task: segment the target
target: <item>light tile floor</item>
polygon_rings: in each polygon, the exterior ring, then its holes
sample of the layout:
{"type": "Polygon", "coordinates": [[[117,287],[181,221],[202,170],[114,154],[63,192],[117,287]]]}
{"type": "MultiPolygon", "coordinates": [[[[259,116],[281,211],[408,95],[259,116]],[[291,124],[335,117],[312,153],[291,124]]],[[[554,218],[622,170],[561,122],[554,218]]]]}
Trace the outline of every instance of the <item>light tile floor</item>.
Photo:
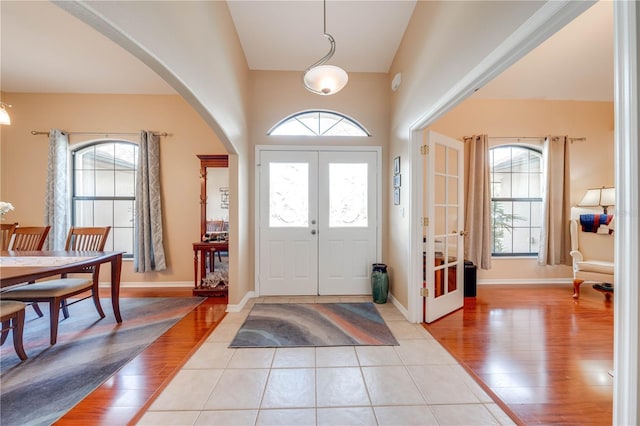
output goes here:
{"type": "Polygon", "coordinates": [[[273,297],[253,299],[240,313],[229,313],[154,402],[140,420],[139,425],[386,425],[510,425],[515,424],[421,325],[408,323],[391,303],[375,305],[401,345],[391,346],[243,349],[231,349],[228,345],[245,319],[254,303],[308,302],[346,302],[371,301],[368,297],[273,297]]]}

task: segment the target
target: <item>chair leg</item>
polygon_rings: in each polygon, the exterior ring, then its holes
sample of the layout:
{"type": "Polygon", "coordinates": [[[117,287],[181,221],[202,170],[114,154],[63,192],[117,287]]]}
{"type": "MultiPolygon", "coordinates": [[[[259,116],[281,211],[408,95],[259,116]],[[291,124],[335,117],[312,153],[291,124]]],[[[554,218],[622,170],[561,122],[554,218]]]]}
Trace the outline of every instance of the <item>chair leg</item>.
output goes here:
{"type": "Polygon", "coordinates": [[[16,317],[12,320],[13,326],[13,341],[15,350],[19,358],[24,361],[28,358],[24,349],[23,344],[23,336],[25,317],[25,312],[26,311],[22,310],[17,313],[16,317]]]}
{"type": "Polygon", "coordinates": [[[10,320],[5,320],[7,321],[2,321],[1,326],[2,330],[0,340],[0,345],[4,344],[8,336],[10,325],[10,320]]]}
{"type": "Polygon", "coordinates": [[[99,290],[94,288],[93,290],[92,288],[92,294],[95,307],[99,314],[100,318],[104,318],[105,316],[104,312],[101,306],[101,304],[99,298],[99,290]]]}
{"type": "Polygon", "coordinates": [[[67,319],[69,318],[69,313],[68,309],[67,300],[65,299],[64,298],[61,302],[61,306],[63,313],[64,318],[67,319]]]}
{"type": "Polygon", "coordinates": [[[49,302],[50,308],[50,344],[55,345],[57,341],[58,326],[60,309],[59,308],[61,301],[62,300],[58,298],[54,298],[49,302]]]}
{"type": "Polygon", "coordinates": [[[33,302],[31,305],[38,316],[39,317],[43,317],[44,315],[37,302],[33,302]]]}
{"type": "Polygon", "coordinates": [[[574,292],[573,297],[574,299],[578,299],[579,298],[580,290],[580,286],[584,281],[585,280],[575,279],[573,281],[574,292]]]}

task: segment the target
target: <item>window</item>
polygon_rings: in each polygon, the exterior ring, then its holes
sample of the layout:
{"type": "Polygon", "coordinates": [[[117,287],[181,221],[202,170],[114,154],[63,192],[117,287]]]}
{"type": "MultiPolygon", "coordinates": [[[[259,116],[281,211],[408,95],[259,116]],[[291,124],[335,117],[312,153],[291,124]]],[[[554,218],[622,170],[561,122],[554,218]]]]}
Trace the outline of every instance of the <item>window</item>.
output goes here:
{"type": "Polygon", "coordinates": [[[72,151],[73,158],[72,209],[72,226],[112,226],[112,228],[104,250],[125,251],[124,257],[133,257],[134,233],[135,179],[137,167],[138,146],[134,143],[122,141],[99,141],[72,151]]]}
{"type": "Polygon", "coordinates": [[[490,148],[492,224],[492,254],[496,256],[529,255],[536,255],[539,249],[542,206],[542,153],[536,149],[514,145],[504,145],[490,148]]]}
{"type": "Polygon", "coordinates": [[[276,124],[267,134],[272,135],[314,136],[370,136],[364,127],[352,119],[346,116],[335,112],[314,110],[301,112],[288,117],[276,124]]]}

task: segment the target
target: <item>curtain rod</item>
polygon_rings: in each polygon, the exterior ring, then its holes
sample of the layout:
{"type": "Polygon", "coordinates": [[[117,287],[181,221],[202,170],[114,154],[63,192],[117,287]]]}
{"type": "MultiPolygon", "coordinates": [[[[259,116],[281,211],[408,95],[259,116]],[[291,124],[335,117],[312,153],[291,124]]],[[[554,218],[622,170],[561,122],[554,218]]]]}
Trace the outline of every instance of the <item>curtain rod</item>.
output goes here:
{"type": "MultiPolygon", "coordinates": [[[[546,136],[539,137],[523,136],[513,137],[515,136],[489,136],[490,139],[505,139],[528,140],[542,140],[546,139],[546,136]]],[[[567,139],[571,142],[578,141],[586,141],[586,137],[568,137],[567,139]]],[[[472,139],[472,136],[463,136],[464,140],[472,139]]]]}
{"type": "MultiPolygon", "coordinates": [[[[139,132],[81,132],[77,131],[73,132],[62,131],[62,133],[69,135],[75,134],[90,135],[104,135],[108,137],[110,135],[139,135],[139,132]]],[[[38,131],[32,130],[30,133],[33,135],[48,135],[51,133],[48,131],[38,131]]],[[[169,133],[165,132],[159,133],[161,132],[153,132],[154,135],[161,136],[169,136],[169,133]]]]}

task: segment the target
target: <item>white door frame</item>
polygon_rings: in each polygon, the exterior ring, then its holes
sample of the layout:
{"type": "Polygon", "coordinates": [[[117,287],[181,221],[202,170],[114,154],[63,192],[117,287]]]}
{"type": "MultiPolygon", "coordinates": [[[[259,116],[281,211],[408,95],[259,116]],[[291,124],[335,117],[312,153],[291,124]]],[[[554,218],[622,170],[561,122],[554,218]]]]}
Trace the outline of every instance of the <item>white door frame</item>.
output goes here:
{"type": "Polygon", "coordinates": [[[382,169],[381,158],[382,148],[379,146],[311,146],[277,145],[255,145],[254,184],[254,204],[255,208],[254,221],[254,266],[255,268],[254,279],[255,296],[259,298],[260,294],[260,232],[259,211],[260,201],[259,197],[260,173],[259,174],[260,160],[262,151],[316,151],[320,152],[335,151],[364,152],[375,152],[377,160],[376,183],[378,190],[376,204],[375,206],[377,215],[376,236],[376,262],[380,262],[382,254],[382,225],[383,221],[382,210],[382,169]]]}
{"type": "MultiPolygon", "coordinates": [[[[637,42],[640,31],[640,9],[636,2],[615,1],[614,8],[615,53],[614,57],[616,97],[614,103],[615,112],[616,208],[618,228],[625,230],[616,237],[616,256],[615,269],[619,290],[615,292],[614,363],[615,378],[614,391],[613,424],[638,424],[640,420],[640,377],[640,342],[636,331],[640,328],[640,292],[638,285],[640,278],[640,266],[637,260],[640,253],[640,198],[636,189],[640,186],[638,167],[640,163],[638,104],[640,93],[638,81],[640,54],[637,42]]],[[[411,166],[410,195],[410,230],[411,252],[409,264],[408,303],[408,320],[419,323],[422,306],[420,293],[422,258],[421,224],[422,192],[420,177],[422,173],[419,148],[422,143],[423,130],[469,96],[478,88],[483,86],[591,6],[593,2],[562,1],[547,1],[537,12],[455,86],[450,89],[438,102],[410,127],[408,152],[411,166]]]]}

